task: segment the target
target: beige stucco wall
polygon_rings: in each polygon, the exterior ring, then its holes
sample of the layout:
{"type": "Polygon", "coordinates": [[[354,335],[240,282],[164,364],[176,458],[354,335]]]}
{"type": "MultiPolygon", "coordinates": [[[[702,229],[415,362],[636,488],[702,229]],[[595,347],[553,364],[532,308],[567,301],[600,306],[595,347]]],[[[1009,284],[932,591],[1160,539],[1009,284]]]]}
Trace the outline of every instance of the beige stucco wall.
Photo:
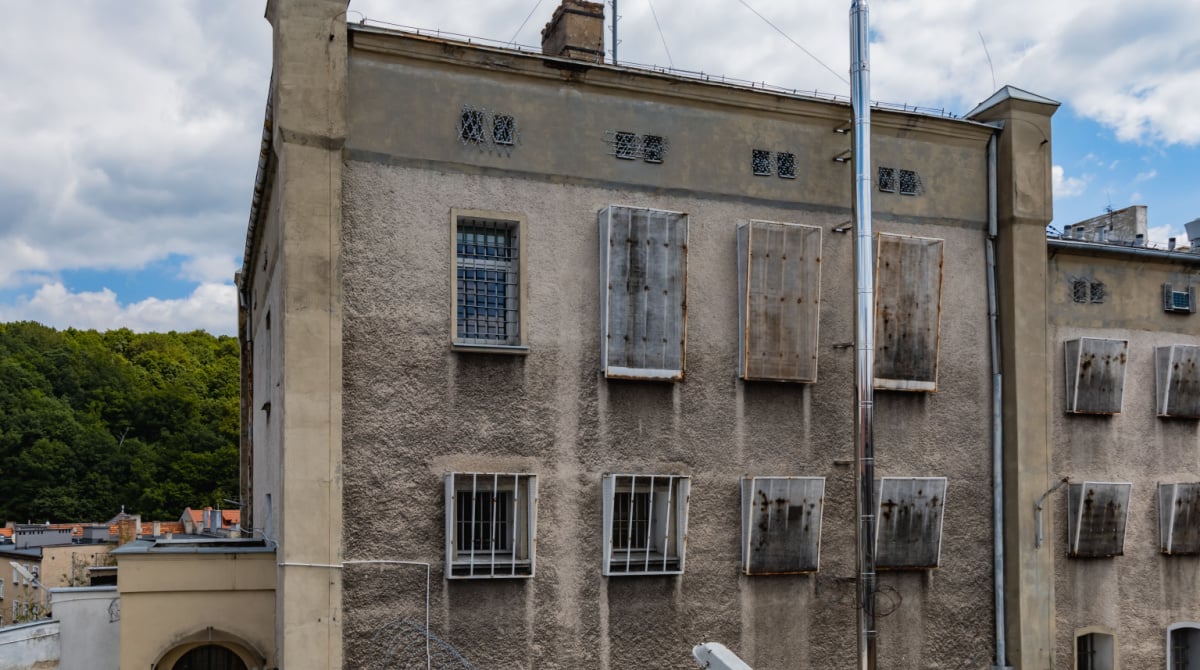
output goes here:
{"type": "Polygon", "coordinates": [[[119,558],[119,581],[121,625],[120,668],[147,668],[161,661],[166,654],[183,645],[209,640],[253,651],[258,657],[257,668],[274,667],[276,660],[273,625],[275,605],[275,554],[267,553],[171,554],[125,554],[119,558]]]}
{"type": "Polygon", "coordinates": [[[1132,482],[1123,556],[1107,559],[1066,559],[1066,492],[1060,491],[1046,510],[1058,523],[1055,533],[1046,538],[1056,557],[1057,661],[1060,667],[1073,667],[1075,633],[1085,627],[1100,626],[1115,632],[1122,668],[1165,668],[1167,625],[1200,619],[1200,557],[1163,555],[1159,551],[1157,484],[1200,481],[1200,420],[1156,418],[1154,348],[1174,344],[1200,345],[1200,315],[1165,313],[1162,309],[1162,283],[1171,282],[1184,286],[1200,277],[1200,260],[1170,262],[1136,255],[1090,254],[1051,248],[1047,294],[1050,331],[1047,347],[1052,366],[1049,370],[1054,474],[1076,481],[1132,482]],[[1122,412],[1114,416],[1065,415],[1063,342],[1080,337],[1123,339],[1129,342],[1122,412]],[[1071,296],[1071,279],[1078,277],[1104,282],[1109,292],[1104,304],[1074,303],[1071,296]]]}
{"type": "MultiPolygon", "coordinates": [[[[831,159],[849,146],[848,137],[832,131],[849,117],[849,108],[604,72],[570,73],[544,67],[539,60],[493,61],[484,74],[438,62],[443,47],[396,39],[387,56],[352,50],[343,208],[345,557],[431,561],[433,630],[480,667],[691,667],[691,645],[719,639],[757,668],[845,667],[855,652],[852,348],[852,236],[832,230],[849,221],[851,169],[831,159]],[[599,377],[597,211],[611,203],[675,210],[690,214],[686,382],[675,385],[606,381],[599,377]],[[735,226],[752,218],[803,223],[824,228],[819,380],[814,386],[742,382],[737,379],[735,226]],[[526,358],[450,352],[450,209],[457,207],[517,213],[527,218],[521,248],[526,265],[526,358]],[[537,576],[529,581],[443,581],[443,473],[466,470],[535,472],[539,479],[537,576]],[[692,475],[687,570],[681,577],[600,577],[600,482],[603,472],[654,472],[692,475]],[[814,576],[740,577],[739,478],[746,474],[826,476],[821,572],[814,576]],[[508,156],[460,144],[454,123],[463,103],[515,114],[523,138],[508,156]],[[663,165],[617,160],[604,152],[605,129],[666,134],[672,147],[663,165]],[[796,151],[799,179],[755,178],[749,171],[750,148],[796,151]]],[[[919,171],[927,192],[918,198],[877,193],[876,230],[946,239],[939,393],[876,395],[877,475],[949,477],[941,569],[881,574],[880,668],[982,667],[992,652],[990,390],[984,249],[987,129],[912,116],[909,126],[880,113],[877,164],[919,171]]],[[[346,567],[346,666],[367,667],[382,644],[403,639],[400,650],[424,656],[421,641],[386,627],[393,621],[423,617],[423,574],[412,568],[346,567]]],[[[496,58],[446,49],[444,60],[496,58]]]]}
{"type": "Polygon", "coordinates": [[[108,553],[116,546],[112,544],[81,544],[44,547],[42,548],[41,581],[49,588],[69,586],[85,586],[89,585],[87,568],[111,563],[108,553]]]}

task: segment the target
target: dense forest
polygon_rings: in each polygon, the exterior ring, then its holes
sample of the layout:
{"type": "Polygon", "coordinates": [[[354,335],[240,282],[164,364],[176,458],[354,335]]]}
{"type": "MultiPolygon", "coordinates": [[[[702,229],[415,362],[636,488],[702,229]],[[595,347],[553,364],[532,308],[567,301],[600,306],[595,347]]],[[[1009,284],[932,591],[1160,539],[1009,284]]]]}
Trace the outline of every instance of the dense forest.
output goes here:
{"type": "Polygon", "coordinates": [[[55,330],[35,322],[0,323],[0,521],[105,521],[124,508],[149,520],[176,520],[185,507],[217,506],[223,499],[238,497],[239,364],[237,339],[198,331],[187,333],[135,333],[127,329],[108,331],[55,330]]]}

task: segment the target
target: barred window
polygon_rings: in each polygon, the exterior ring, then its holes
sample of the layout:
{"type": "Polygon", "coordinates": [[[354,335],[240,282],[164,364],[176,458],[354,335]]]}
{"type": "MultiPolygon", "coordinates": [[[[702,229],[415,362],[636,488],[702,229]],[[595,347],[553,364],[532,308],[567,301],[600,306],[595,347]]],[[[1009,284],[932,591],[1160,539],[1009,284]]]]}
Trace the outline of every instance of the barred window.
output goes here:
{"type": "Polygon", "coordinates": [[[483,212],[457,212],[453,214],[456,251],[454,272],[455,296],[453,342],[459,348],[518,347],[522,345],[520,312],[522,300],[520,262],[520,227],[517,219],[495,219],[482,216],[483,212]]]}
{"type": "Polygon", "coordinates": [[[679,574],[683,573],[688,501],[690,494],[690,480],[687,476],[667,475],[606,475],[603,480],[604,546],[602,573],[607,576],[640,574],[645,575],[679,574]]]}
{"type": "Polygon", "coordinates": [[[878,168],[878,189],[883,192],[895,193],[897,189],[896,172],[895,168],[885,167],[878,168]]]}
{"type": "Polygon", "coordinates": [[[493,118],[492,135],[494,142],[499,145],[512,145],[515,141],[515,124],[514,117],[506,114],[495,114],[493,118]]]}
{"type": "Polygon", "coordinates": [[[665,151],[665,142],[663,136],[653,135],[644,135],[642,143],[642,151],[644,162],[659,163],[663,162],[665,151]]]}
{"type": "Polygon", "coordinates": [[[486,141],[484,127],[484,111],[470,107],[464,106],[461,111],[459,119],[458,130],[459,138],[461,142],[478,144],[486,141]]]}
{"type": "Polygon", "coordinates": [[[1089,302],[1090,296],[1090,292],[1089,281],[1078,279],[1072,282],[1072,297],[1074,302],[1079,303],[1085,303],[1089,302]]]}
{"type": "Polygon", "coordinates": [[[793,153],[785,152],[778,152],[776,156],[777,174],[779,178],[792,179],[796,178],[795,156],[793,153]]]}
{"type": "Polygon", "coordinates": [[[617,158],[631,160],[636,158],[639,150],[639,139],[637,135],[631,132],[620,131],[615,134],[615,154],[617,158]]]}
{"type": "Polygon", "coordinates": [[[446,574],[448,578],[483,578],[528,577],[534,574],[534,545],[536,514],[536,479],[534,475],[519,473],[451,473],[446,476],[446,541],[447,563],[446,574]]]}
{"type": "Polygon", "coordinates": [[[757,176],[771,176],[771,152],[766,150],[754,149],[752,155],[751,165],[753,174],[757,176]]]}
{"type": "Polygon", "coordinates": [[[899,193],[902,195],[918,195],[921,188],[921,182],[917,172],[910,170],[899,170],[899,193]]]}
{"type": "Polygon", "coordinates": [[[1089,295],[1091,303],[1103,303],[1107,293],[1105,284],[1101,282],[1091,282],[1089,295]]]}

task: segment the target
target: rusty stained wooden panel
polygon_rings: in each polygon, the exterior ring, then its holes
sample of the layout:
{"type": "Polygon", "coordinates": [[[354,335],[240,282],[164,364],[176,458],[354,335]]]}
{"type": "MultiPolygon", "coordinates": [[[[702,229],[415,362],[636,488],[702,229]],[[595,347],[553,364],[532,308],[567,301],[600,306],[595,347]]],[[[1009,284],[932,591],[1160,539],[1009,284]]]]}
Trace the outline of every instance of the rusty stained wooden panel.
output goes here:
{"type": "Polygon", "coordinates": [[[919,569],[936,568],[940,563],[943,517],[947,480],[943,477],[898,478],[887,477],[879,479],[876,540],[877,569],[919,569]]]}
{"type": "Polygon", "coordinates": [[[679,381],[683,378],[685,362],[686,318],[686,279],[688,219],[685,213],[613,205],[599,212],[601,253],[602,367],[607,378],[679,381]]]}
{"type": "Polygon", "coordinates": [[[1068,485],[1068,556],[1074,558],[1102,558],[1123,555],[1123,549],[1132,483],[1092,482],[1068,485]]]}
{"type": "Polygon", "coordinates": [[[1096,338],[1081,338],[1065,342],[1066,366],[1066,413],[1116,414],[1121,412],[1127,356],[1128,342],[1124,340],[1096,338]]]}
{"type": "Polygon", "coordinates": [[[1193,483],[1159,484],[1160,546],[1162,553],[1170,555],[1200,555],[1200,482],[1193,483]]]}
{"type": "Polygon", "coordinates": [[[877,236],[876,254],[875,309],[875,389],[933,392],[937,390],[937,373],[940,338],[941,295],[944,240],[882,233],[877,236]]]}
{"type": "Polygon", "coordinates": [[[742,479],[742,571],[748,575],[789,574],[815,572],[819,569],[820,542],[825,478],[821,477],[747,477],[742,479]]]}
{"type": "Polygon", "coordinates": [[[821,228],[807,225],[761,221],[751,221],[738,227],[739,313],[739,374],[746,380],[813,382],[817,381],[817,370],[821,253],[821,228]]]}
{"type": "Polygon", "coordinates": [[[1159,417],[1200,418],[1200,346],[1184,345],[1171,345],[1156,348],[1156,412],[1159,417]]]}

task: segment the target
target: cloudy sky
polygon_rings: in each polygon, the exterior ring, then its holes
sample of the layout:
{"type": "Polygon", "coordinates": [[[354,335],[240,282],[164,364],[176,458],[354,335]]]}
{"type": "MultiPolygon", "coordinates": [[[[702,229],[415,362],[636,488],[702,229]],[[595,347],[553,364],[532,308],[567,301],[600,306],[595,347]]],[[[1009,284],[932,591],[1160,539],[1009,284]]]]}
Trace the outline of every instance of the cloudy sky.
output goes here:
{"type": "MultiPolygon", "coordinates": [[[[6,0],[0,42],[0,321],[31,319],[59,327],[234,331],[236,319],[232,274],[240,264],[270,68],[270,32],[260,0],[6,0]]],[[[1200,110],[1200,2],[1108,0],[1049,2],[1043,0],[876,0],[871,4],[873,99],[932,107],[963,115],[1000,85],[1011,84],[1064,102],[1054,121],[1055,226],[1134,204],[1149,205],[1152,241],[1183,235],[1183,224],[1199,216],[1200,110]]],[[[848,94],[847,0],[620,0],[620,60],[700,71],[806,90],[848,94]]],[[[349,20],[420,27],[534,46],[556,0],[352,0],[349,20]]]]}

